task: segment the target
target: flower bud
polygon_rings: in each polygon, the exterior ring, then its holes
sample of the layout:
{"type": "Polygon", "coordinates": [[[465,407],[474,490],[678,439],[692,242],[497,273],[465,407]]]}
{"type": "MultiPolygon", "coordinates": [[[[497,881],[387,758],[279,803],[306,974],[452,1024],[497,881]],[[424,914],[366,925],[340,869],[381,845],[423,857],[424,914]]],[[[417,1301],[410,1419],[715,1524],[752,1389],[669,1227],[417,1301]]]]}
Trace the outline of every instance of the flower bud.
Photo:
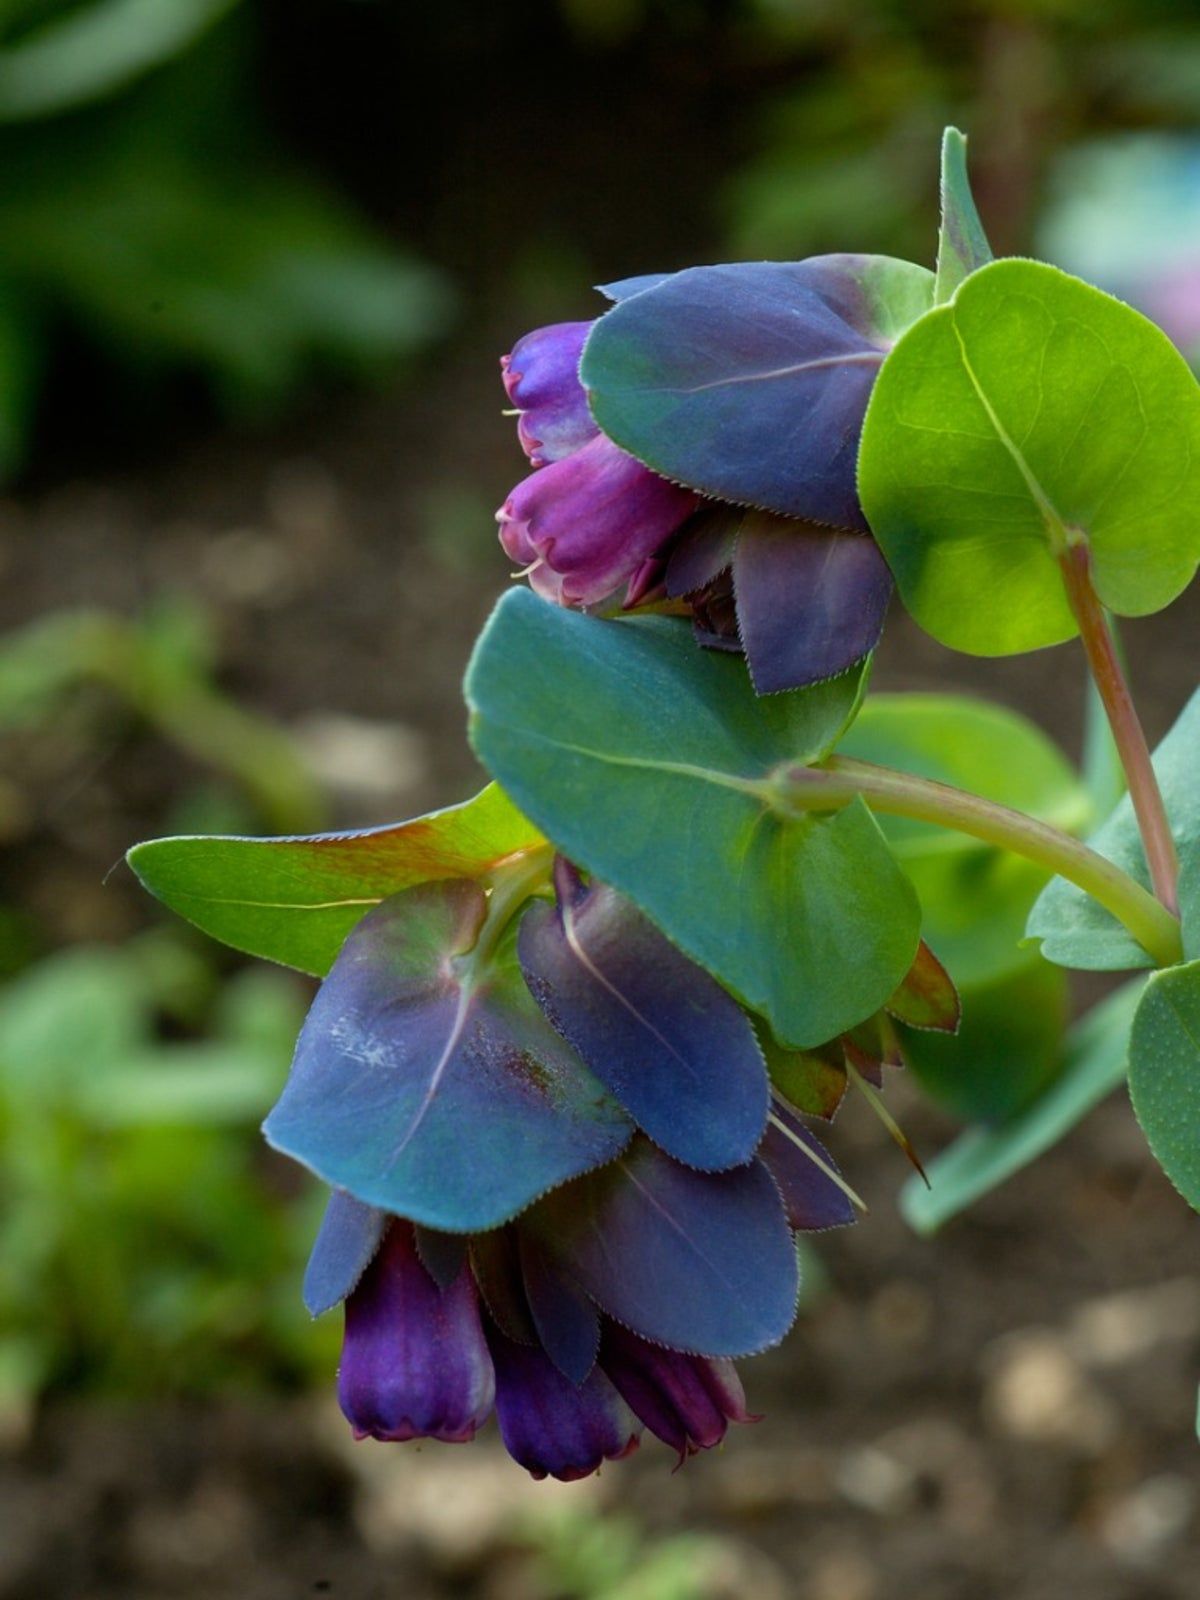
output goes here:
{"type": "Polygon", "coordinates": [[[588,321],[553,324],[525,335],[501,361],[502,379],[510,400],[519,410],[518,435],[522,448],[536,468],[561,459],[587,444],[598,432],[577,373],[584,343],[592,324],[588,321]]]}
{"type": "Polygon", "coordinates": [[[427,1436],[447,1442],[468,1442],[492,1410],[495,1384],[492,1363],[482,1329],[475,1284],[466,1265],[446,1291],[440,1290],[419,1261],[410,1222],[395,1219],[375,1258],[346,1302],[343,1353],[338,1375],[338,1400],[357,1437],[401,1441],[427,1436]]]}
{"type": "Polygon", "coordinates": [[[696,509],[698,497],[655,474],[600,435],[579,450],[522,480],[497,515],[501,542],[509,557],[528,571],[532,588],[544,597],[565,605],[590,605],[603,600],[634,576],[696,509]]]}
{"type": "Polygon", "coordinates": [[[744,1422],[757,1420],[746,1411],[744,1391],[733,1363],[726,1359],[707,1358],[654,1346],[612,1321],[605,1324],[599,1359],[600,1366],[637,1417],[655,1435],[679,1453],[679,1464],[700,1450],[711,1448],[723,1440],[729,1421],[744,1422]]]}
{"type": "Polygon", "coordinates": [[[640,1428],[627,1406],[605,1375],[595,1368],[580,1386],[575,1385],[559,1371],[540,1347],[519,1345],[491,1327],[488,1334],[496,1369],[496,1412],[503,1440],[509,1454],[537,1480],[550,1476],[568,1483],[594,1474],[604,1461],[624,1458],[638,1446],[640,1428]]]}

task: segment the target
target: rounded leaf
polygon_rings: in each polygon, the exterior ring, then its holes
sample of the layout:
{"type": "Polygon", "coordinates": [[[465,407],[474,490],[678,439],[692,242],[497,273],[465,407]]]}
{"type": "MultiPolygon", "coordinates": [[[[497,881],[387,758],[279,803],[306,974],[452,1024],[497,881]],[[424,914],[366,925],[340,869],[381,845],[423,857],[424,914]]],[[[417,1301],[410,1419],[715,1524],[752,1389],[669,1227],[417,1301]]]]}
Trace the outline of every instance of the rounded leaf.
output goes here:
{"type": "Polygon", "coordinates": [[[950,303],[925,315],[899,340],[879,373],[863,430],[858,479],[863,508],[895,576],[904,603],[922,627],[943,643],[975,655],[1003,655],[1049,646],[1077,632],[1058,563],[1069,542],[1087,541],[1093,583],[1103,605],[1122,615],[1145,615],[1163,608],[1187,586],[1200,560],[1200,391],[1186,363],[1161,331],[1130,307],[1049,265],[1008,258],[983,267],[964,280],[950,303]]]}

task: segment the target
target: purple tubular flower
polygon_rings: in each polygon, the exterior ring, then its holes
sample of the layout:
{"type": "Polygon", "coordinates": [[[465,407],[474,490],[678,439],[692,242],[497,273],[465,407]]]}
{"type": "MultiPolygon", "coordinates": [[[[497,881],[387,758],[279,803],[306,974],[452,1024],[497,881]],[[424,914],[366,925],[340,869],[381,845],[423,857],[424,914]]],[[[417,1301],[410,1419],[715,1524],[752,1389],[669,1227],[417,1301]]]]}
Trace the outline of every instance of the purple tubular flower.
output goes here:
{"type": "Polygon", "coordinates": [[[439,1290],[417,1256],[412,1225],[404,1219],[395,1219],[373,1261],[346,1302],[343,1353],[338,1375],[338,1401],[357,1438],[400,1441],[423,1437],[458,1443],[471,1440],[492,1409],[495,1391],[493,1365],[483,1333],[475,1284],[466,1265],[446,1291],[439,1290]]]}
{"type": "Polygon", "coordinates": [[[503,1440],[509,1454],[537,1480],[550,1476],[568,1483],[596,1473],[604,1461],[622,1459],[639,1445],[640,1426],[608,1377],[595,1368],[581,1385],[576,1386],[558,1370],[541,1348],[518,1345],[490,1326],[489,1339],[496,1372],[496,1412],[503,1440]]]}
{"type": "Polygon", "coordinates": [[[678,1466],[696,1452],[714,1447],[723,1440],[729,1421],[746,1422],[759,1420],[746,1410],[744,1391],[733,1363],[729,1359],[705,1358],[655,1346],[615,1323],[606,1320],[598,1363],[639,1420],[655,1435],[678,1453],[678,1466]]]}
{"type": "Polygon", "coordinates": [[[583,347],[591,322],[558,323],[535,330],[518,341],[510,354],[501,358],[502,380],[511,402],[519,409],[518,434],[521,446],[535,468],[560,460],[584,446],[600,432],[591,415],[577,372],[583,347]]]}
{"type": "Polygon", "coordinates": [[[632,578],[694,512],[698,497],[658,476],[600,435],[572,454],[534,473],[517,485],[498,514],[501,542],[509,557],[529,571],[531,586],[543,597],[567,606],[599,603],[632,578]]]}

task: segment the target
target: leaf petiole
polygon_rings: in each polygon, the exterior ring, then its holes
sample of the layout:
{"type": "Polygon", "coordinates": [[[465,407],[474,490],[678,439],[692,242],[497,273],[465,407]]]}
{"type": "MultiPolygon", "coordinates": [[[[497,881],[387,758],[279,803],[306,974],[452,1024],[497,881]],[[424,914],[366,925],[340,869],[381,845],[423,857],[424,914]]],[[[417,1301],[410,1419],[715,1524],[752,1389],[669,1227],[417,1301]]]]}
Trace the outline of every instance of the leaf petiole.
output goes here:
{"type": "Polygon", "coordinates": [[[1179,861],[1172,832],[1144,733],[1109,625],[1090,579],[1091,560],[1086,540],[1074,539],[1059,558],[1068,597],[1077,622],[1094,683],[1106,713],[1125,775],[1152,883],[1157,897],[1169,912],[1177,916],[1179,861]]]}
{"type": "Polygon", "coordinates": [[[836,754],[814,767],[790,767],[772,787],[772,801],[803,811],[834,809],[860,795],[873,809],[950,828],[1025,857],[1076,884],[1117,917],[1160,967],[1175,965],[1183,958],[1179,921],[1151,894],[1117,866],[1069,834],[1011,808],[942,783],[836,754]]]}

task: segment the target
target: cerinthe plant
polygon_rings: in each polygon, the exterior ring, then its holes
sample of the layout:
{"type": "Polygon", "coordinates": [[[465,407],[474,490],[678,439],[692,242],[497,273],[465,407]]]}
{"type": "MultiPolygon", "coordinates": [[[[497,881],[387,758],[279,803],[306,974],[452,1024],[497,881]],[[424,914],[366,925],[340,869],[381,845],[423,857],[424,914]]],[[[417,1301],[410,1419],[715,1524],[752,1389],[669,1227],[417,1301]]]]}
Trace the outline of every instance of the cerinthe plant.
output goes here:
{"type": "Polygon", "coordinates": [[[136,847],[130,863],[150,890],[216,938],[323,978],[266,1135],[333,1190],[304,1288],[313,1313],[347,1302],[340,1403],[360,1437],[470,1439],[494,1406],[507,1449],[534,1474],[576,1478],[634,1447],[644,1426],[685,1457],[748,1416],[732,1361],[781,1341],[796,1312],[796,1233],[850,1223],[856,1196],[805,1119],[831,1120],[849,1084],[881,1111],[884,1071],[906,1060],[926,1089],[973,1125],[905,1198],[912,1223],[930,1230],[1051,1144],[1124,1075],[1151,1149],[1186,1199],[1200,1207],[1200,697],[1150,757],[1126,681],[1110,618],[1151,614],[1181,593],[1200,560],[1200,389],[1168,339],[1134,310],[1044,263],[992,259],[967,186],[963,137],[949,130],[944,145],[937,271],[876,255],[704,267],[612,284],[598,320],[543,328],[521,339],[502,367],[532,470],[499,512],[502,544],[530,581],[504,596],[479,640],[466,682],[472,741],[496,782],[468,803],[393,827],[304,839],[165,839],[136,847]],[[981,656],[1036,650],[1079,638],[1104,712],[1084,779],[1027,720],[954,694],[865,695],[893,584],[917,622],[945,644],[981,656]],[[1089,1016],[1066,1028],[1065,967],[1135,972],[1089,1016]]]}

